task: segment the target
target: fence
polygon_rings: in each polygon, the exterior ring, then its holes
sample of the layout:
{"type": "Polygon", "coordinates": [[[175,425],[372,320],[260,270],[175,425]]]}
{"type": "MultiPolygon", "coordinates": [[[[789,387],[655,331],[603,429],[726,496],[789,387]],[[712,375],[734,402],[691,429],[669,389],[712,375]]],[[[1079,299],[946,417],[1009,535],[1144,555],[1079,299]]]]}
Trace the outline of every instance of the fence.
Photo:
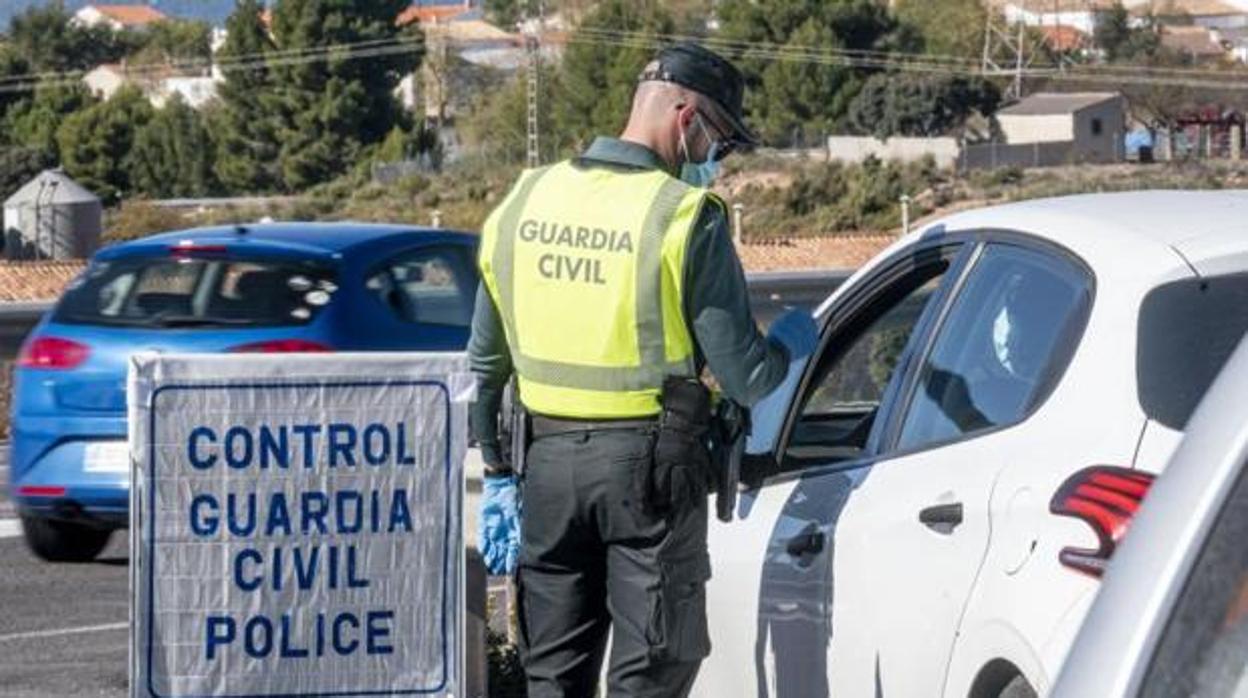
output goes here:
{"type": "Polygon", "coordinates": [[[1123,161],[1119,139],[1115,139],[1115,150],[1109,153],[1079,149],[1074,141],[1015,144],[991,143],[964,146],[957,160],[958,171],[963,172],[979,169],[990,169],[1008,167],[1051,167],[1075,164],[1109,164],[1123,161]]]}

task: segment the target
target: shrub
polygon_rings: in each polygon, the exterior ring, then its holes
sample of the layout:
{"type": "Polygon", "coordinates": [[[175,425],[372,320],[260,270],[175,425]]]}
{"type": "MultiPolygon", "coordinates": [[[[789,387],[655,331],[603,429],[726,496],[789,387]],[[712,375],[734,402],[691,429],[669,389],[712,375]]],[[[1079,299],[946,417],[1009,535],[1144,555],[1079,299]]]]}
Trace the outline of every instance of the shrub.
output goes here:
{"type": "Polygon", "coordinates": [[[108,219],[108,223],[102,237],[105,242],[114,242],[134,239],[157,233],[180,229],[187,227],[188,221],[182,213],[176,210],[157,206],[146,200],[137,199],[127,201],[112,212],[108,219]]]}

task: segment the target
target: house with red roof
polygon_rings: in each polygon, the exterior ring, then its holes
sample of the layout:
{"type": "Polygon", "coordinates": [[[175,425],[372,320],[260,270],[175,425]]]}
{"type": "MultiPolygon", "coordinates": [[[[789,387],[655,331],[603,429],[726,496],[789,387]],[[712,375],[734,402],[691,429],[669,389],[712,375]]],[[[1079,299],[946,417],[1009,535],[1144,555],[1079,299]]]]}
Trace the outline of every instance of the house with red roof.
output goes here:
{"type": "Polygon", "coordinates": [[[75,13],[73,21],[80,26],[92,27],[104,25],[116,31],[127,29],[141,29],[153,23],[168,20],[167,16],[151,6],[142,4],[88,4],[75,13]]]}

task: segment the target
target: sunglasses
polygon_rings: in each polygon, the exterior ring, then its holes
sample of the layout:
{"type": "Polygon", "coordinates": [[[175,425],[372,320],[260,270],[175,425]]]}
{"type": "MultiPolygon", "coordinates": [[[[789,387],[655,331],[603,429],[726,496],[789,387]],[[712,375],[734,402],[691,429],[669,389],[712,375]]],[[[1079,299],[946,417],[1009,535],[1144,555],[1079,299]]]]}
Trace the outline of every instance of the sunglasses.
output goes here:
{"type": "Polygon", "coordinates": [[[709,126],[710,135],[714,138],[713,142],[717,144],[714,160],[721,161],[741,146],[741,142],[732,134],[725,135],[715,121],[700,111],[696,112],[704,126],[709,126]]]}

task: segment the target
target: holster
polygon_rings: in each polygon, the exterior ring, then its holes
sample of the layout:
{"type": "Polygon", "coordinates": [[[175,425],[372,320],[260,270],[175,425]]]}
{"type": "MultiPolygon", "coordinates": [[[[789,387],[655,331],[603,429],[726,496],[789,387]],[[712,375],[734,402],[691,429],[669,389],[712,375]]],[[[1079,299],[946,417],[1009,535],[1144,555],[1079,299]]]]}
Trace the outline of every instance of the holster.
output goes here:
{"type": "Polygon", "coordinates": [[[524,463],[529,451],[530,433],[532,433],[532,423],[529,419],[529,411],[524,409],[524,403],[514,399],[512,403],[512,471],[515,472],[515,477],[524,478],[524,463]]]}
{"type": "Polygon", "coordinates": [[[505,389],[497,420],[497,430],[500,454],[505,466],[504,473],[509,471],[518,477],[523,477],[526,455],[531,438],[531,418],[519,398],[516,382],[514,378],[505,389]]]}
{"type": "Polygon", "coordinates": [[[722,521],[731,523],[734,514],[741,475],[741,466],[750,429],[750,419],[749,410],[726,398],[719,403],[713,426],[712,447],[712,461],[715,473],[716,515],[722,521]]]}
{"type": "Polygon", "coordinates": [[[709,390],[697,379],[669,376],[664,382],[660,398],[662,408],[654,439],[653,456],[649,468],[644,469],[639,487],[645,507],[654,514],[666,515],[696,503],[707,495],[714,482],[708,447],[711,421],[711,398],[709,390]]]}

